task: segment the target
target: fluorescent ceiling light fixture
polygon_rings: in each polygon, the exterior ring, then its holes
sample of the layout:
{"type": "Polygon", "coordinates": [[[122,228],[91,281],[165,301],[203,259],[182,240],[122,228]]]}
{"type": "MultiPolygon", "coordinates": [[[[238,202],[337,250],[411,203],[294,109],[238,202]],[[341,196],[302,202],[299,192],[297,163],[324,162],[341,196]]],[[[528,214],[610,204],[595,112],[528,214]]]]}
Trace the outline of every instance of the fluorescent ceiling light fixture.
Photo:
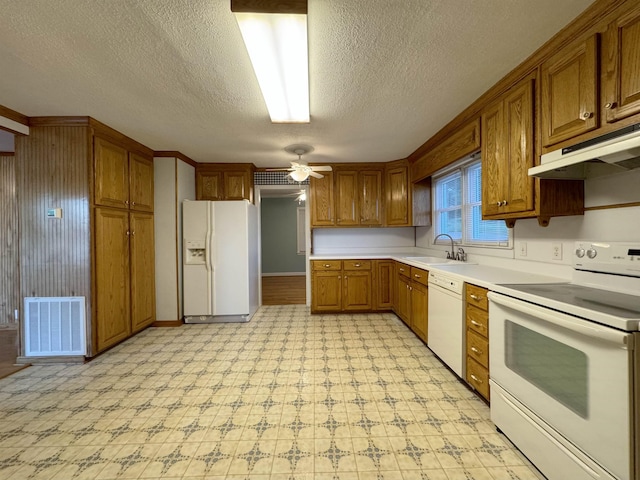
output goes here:
{"type": "Polygon", "coordinates": [[[258,13],[234,12],[238,23],[269,113],[273,123],[306,123],[310,122],[307,32],[307,15],[287,13],[258,13]]]}

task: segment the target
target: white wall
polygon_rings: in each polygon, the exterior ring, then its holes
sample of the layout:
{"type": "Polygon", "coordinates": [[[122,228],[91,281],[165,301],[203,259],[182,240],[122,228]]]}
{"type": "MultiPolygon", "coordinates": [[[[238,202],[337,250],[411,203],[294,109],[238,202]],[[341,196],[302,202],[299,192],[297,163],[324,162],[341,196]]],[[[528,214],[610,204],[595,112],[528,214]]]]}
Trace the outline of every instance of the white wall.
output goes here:
{"type": "Polygon", "coordinates": [[[170,157],[155,157],[154,162],[154,196],[155,260],[156,312],[156,321],[175,321],[182,318],[182,266],[181,204],[184,199],[195,199],[195,168],[176,158],[170,157]]]}
{"type": "Polygon", "coordinates": [[[366,249],[374,249],[378,251],[391,250],[396,251],[406,248],[413,248],[415,244],[415,229],[411,227],[401,227],[397,228],[361,228],[315,229],[313,233],[313,254],[338,253],[366,253],[366,249]]]}

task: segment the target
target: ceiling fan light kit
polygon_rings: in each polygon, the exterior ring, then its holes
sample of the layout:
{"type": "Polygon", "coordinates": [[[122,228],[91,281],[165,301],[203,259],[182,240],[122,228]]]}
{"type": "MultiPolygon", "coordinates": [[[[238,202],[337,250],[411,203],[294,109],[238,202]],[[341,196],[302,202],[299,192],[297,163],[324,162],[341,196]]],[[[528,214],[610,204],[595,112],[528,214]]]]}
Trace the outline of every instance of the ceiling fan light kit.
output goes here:
{"type": "Polygon", "coordinates": [[[302,155],[312,152],[314,150],[312,146],[299,144],[294,144],[286,147],[283,149],[287,152],[298,156],[298,162],[291,162],[291,167],[287,168],[279,168],[267,169],[267,171],[290,171],[289,175],[295,182],[303,182],[310,176],[317,178],[323,178],[323,175],[316,172],[325,171],[331,171],[332,167],[327,165],[321,166],[311,166],[301,163],[301,159],[302,155]]]}
{"type": "Polygon", "coordinates": [[[307,0],[295,0],[272,2],[249,0],[231,0],[231,9],[237,21],[271,119],[272,123],[310,123],[309,102],[308,50],[307,31],[307,0]]]}

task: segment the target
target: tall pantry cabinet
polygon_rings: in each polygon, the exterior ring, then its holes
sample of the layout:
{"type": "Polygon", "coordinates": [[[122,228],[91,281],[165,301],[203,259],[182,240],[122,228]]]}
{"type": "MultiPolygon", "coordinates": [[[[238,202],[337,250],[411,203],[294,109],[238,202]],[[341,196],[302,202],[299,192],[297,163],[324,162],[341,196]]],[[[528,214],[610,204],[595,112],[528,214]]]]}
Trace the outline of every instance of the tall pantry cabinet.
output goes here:
{"type": "Polygon", "coordinates": [[[83,296],[86,304],[87,356],[91,357],[125,339],[149,325],[155,320],[153,151],[90,117],[31,117],[30,134],[16,139],[16,159],[19,165],[18,176],[20,228],[20,296],[51,297],[83,296]],[[46,211],[59,207],[62,213],[59,218],[47,218],[46,211]]]}

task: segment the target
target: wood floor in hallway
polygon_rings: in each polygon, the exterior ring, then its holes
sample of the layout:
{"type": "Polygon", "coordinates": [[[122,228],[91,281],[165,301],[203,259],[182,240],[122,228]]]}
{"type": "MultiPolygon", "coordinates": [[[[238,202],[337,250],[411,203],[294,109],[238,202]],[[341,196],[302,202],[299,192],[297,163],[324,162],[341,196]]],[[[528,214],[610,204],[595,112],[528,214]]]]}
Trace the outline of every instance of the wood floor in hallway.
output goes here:
{"type": "Polygon", "coordinates": [[[300,276],[266,276],[262,277],[262,305],[281,305],[306,304],[306,276],[300,276]]]}

